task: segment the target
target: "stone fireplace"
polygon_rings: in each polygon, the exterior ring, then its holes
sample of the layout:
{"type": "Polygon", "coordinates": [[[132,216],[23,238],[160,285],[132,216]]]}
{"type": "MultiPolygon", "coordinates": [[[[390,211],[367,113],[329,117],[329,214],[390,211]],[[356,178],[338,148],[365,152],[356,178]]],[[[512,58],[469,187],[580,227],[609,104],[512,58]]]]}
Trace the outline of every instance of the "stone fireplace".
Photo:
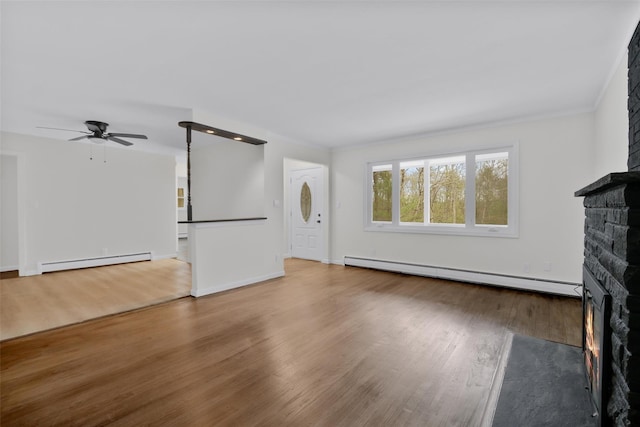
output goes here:
{"type": "Polygon", "coordinates": [[[576,196],[584,197],[585,215],[585,225],[583,321],[583,349],[585,360],[585,368],[591,389],[591,395],[598,412],[598,424],[604,426],[623,426],[640,425],[640,78],[640,24],[629,45],[629,145],[628,172],[612,173],[576,192],[576,196]]]}
{"type": "MultiPolygon", "coordinates": [[[[601,312],[605,324],[598,328],[591,311],[591,332],[597,332],[600,336],[594,339],[599,343],[598,360],[608,364],[602,368],[592,367],[600,378],[588,380],[600,385],[599,391],[592,390],[592,395],[602,393],[602,407],[598,410],[602,425],[623,426],[640,424],[640,326],[640,171],[610,174],[576,193],[577,197],[583,195],[586,215],[585,225],[584,296],[584,343],[586,348],[586,336],[589,331],[590,311],[602,308],[601,312]],[[610,294],[611,302],[609,309],[601,301],[600,295],[610,294]],[[589,307],[587,291],[591,294],[593,303],[589,307]],[[597,287],[603,288],[605,292],[598,292],[597,287]]],[[[587,360],[588,348],[583,349],[587,360]]],[[[597,398],[593,401],[598,406],[597,398]]]]}

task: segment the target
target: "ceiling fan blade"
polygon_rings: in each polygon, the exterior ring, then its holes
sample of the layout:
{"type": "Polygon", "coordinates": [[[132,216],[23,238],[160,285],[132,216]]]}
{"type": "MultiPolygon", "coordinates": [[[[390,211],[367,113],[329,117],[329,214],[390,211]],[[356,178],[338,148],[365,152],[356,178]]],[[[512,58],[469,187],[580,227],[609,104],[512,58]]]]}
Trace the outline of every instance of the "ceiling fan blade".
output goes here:
{"type": "Polygon", "coordinates": [[[82,136],[70,139],[67,141],[78,141],[83,139],[87,139],[90,138],[86,135],[85,135],[83,136],[82,136]]]}
{"type": "Polygon", "coordinates": [[[91,134],[91,132],[82,131],[69,129],[60,128],[46,127],[36,126],[36,128],[45,129],[57,130],[66,131],[76,132],[86,134],[91,134]]]}
{"type": "Polygon", "coordinates": [[[143,139],[148,139],[146,135],[137,134],[119,133],[109,133],[109,136],[120,137],[132,138],[143,139]]]}
{"type": "Polygon", "coordinates": [[[118,143],[125,146],[129,146],[133,145],[133,143],[120,139],[111,135],[110,135],[105,138],[107,139],[114,142],[118,143]]]}

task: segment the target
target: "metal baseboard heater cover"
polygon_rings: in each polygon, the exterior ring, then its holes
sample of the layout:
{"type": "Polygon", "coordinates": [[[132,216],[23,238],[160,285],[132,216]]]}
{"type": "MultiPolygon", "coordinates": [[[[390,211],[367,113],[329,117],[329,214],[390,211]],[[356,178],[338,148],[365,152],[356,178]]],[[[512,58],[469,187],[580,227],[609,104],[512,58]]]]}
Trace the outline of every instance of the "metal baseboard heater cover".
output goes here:
{"type": "Polygon", "coordinates": [[[414,275],[487,285],[491,285],[516,289],[576,297],[582,297],[582,285],[578,283],[561,282],[539,279],[464,270],[392,261],[347,256],[343,258],[345,266],[361,267],[414,275]]]}
{"type": "Polygon", "coordinates": [[[38,263],[38,273],[40,273],[76,269],[102,266],[141,261],[148,261],[152,259],[152,256],[151,252],[141,252],[143,253],[138,253],[118,255],[97,257],[69,260],[46,262],[38,263]]]}

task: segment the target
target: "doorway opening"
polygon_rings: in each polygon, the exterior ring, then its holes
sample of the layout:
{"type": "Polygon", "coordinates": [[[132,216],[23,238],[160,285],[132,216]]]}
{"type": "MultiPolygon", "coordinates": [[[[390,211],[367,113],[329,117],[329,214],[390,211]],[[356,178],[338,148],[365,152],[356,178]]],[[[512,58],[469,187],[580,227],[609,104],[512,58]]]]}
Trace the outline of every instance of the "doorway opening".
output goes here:
{"type": "Polygon", "coordinates": [[[0,167],[0,177],[1,211],[0,215],[1,223],[0,227],[1,245],[0,252],[1,256],[0,273],[0,277],[3,279],[15,277],[19,276],[20,256],[20,239],[19,230],[21,229],[20,218],[18,181],[19,173],[19,155],[9,155],[3,153],[0,157],[1,162],[0,167]]]}
{"type": "Polygon", "coordinates": [[[292,159],[284,159],[284,166],[285,196],[286,201],[284,205],[285,230],[286,236],[285,240],[286,247],[284,252],[286,257],[305,259],[329,263],[329,225],[328,208],[329,204],[328,191],[328,167],[325,165],[292,159]]]}
{"type": "Polygon", "coordinates": [[[179,223],[181,221],[185,221],[188,219],[187,204],[187,191],[188,181],[186,169],[186,163],[177,159],[176,166],[176,205],[177,213],[176,213],[178,222],[177,227],[177,244],[176,249],[177,259],[186,262],[190,262],[188,247],[188,225],[179,223]]]}

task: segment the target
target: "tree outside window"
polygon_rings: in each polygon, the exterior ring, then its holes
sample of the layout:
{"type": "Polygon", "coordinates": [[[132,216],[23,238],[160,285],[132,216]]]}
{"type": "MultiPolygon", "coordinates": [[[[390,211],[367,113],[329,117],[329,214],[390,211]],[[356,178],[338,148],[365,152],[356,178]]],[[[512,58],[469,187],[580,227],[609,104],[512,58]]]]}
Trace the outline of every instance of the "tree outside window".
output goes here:
{"type": "Polygon", "coordinates": [[[425,186],[424,169],[424,161],[416,161],[412,162],[404,162],[400,164],[400,222],[413,223],[424,223],[424,190],[425,186]]]}
{"type": "Polygon", "coordinates": [[[464,234],[517,236],[517,176],[514,172],[517,161],[516,145],[494,150],[479,150],[445,156],[391,161],[369,165],[370,192],[367,216],[369,225],[375,230],[464,234]],[[399,181],[394,184],[394,178],[399,181]]]}
{"type": "Polygon", "coordinates": [[[383,221],[388,222],[392,221],[392,165],[389,165],[374,166],[372,176],[373,186],[372,221],[383,221]]]}
{"type": "Polygon", "coordinates": [[[508,153],[493,153],[488,155],[476,155],[476,174],[475,183],[476,191],[476,214],[475,216],[476,224],[489,225],[508,225],[508,153]]]}
{"type": "Polygon", "coordinates": [[[430,200],[430,222],[436,224],[465,224],[465,156],[451,158],[435,159],[429,162],[430,166],[429,186],[430,200]]]}

